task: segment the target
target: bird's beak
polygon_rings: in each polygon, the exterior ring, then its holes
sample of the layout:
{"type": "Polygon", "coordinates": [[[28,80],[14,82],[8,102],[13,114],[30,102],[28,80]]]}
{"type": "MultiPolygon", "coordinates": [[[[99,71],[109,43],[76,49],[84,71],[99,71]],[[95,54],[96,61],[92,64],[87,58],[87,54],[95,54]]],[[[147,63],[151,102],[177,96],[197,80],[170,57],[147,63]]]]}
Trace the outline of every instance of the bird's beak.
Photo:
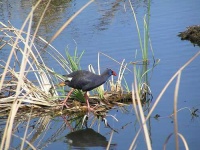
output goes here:
{"type": "Polygon", "coordinates": [[[118,76],[117,75],[115,71],[112,71],[112,75],[114,76],[118,76]]]}
{"type": "Polygon", "coordinates": [[[57,85],[59,86],[65,86],[66,85],[65,82],[62,82],[57,85]]]}

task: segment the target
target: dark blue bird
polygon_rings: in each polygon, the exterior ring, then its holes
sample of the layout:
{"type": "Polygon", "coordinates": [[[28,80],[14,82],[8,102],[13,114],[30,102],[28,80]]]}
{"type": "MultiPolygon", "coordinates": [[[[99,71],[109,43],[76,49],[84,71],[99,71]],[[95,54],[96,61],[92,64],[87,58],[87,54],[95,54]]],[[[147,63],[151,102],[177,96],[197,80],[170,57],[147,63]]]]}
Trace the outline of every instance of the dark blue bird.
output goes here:
{"type": "Polygon", "coordinates": [[[93,90],[94,89],[105,83],[111,75],[116,76],[116,74],[113,70],[109,69],[107,69],[100,75],[98,75],[88,71],[82,70],[75,71],[67,75],[64,75],[66,78],[65,82],[60,83],[59,85],[63,86],[68,85],[68,86],[74,88],[68,94],[68,95],[64,102],[65,103],[74,89],[78,89],[84,91],[85,93],[84,97],[85,96],[88,107],[89,110],[90,108],[89,102],[88,100],[87,91],[93,90]]]}

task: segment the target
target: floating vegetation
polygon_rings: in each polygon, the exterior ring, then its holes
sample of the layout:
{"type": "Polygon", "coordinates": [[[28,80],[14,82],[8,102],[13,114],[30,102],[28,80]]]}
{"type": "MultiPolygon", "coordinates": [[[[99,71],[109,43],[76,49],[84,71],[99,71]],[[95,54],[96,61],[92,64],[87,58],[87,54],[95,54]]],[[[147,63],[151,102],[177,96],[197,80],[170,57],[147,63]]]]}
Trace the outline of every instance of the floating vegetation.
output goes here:
{"type": "Polygon", "coordinates": [[[181,32],[177,35],[182,38],[180,39],[182,40],[188,40],[195,45],[196,45],[200,46],[200,25],[193,25],[195,26],[191,26],[187,27],[187,30],[183,32],[181,32]]]}

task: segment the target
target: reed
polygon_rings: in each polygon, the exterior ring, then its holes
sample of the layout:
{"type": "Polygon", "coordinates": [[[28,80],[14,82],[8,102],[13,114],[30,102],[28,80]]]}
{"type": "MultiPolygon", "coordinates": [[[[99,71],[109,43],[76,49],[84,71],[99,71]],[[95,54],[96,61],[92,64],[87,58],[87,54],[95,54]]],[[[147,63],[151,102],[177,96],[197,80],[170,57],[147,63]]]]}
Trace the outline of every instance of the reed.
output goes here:
{"type": "MultiPolygon", "coordinates": [[[[148,125],[145,120],[145,116],[141,102],[138,90],[137,88],[138,88],[137,84],[136,75],[134,75],[134,81],[135,81],[133,86],[132,87],[132,93],[133,107],[135,111],[138,121],[141,127],[141,129],[143,129],[144,134],[145,138],[145,142],[147,146],[147,148],[148,150],[152,150],[151,142],[148,130],[148,125]],[[136,101],[135,103],[136,98],[137,100],[138,108],[136,105],[136,101]],[[135,94],[136,92],[136,96],[135,98],[135,94]]],[[[136,139],[135,137],[129,149],[132,149],[135,143],[139,133],[142,130],[138,130],[138,134],[136,134],[136,139]]],[[[136,71],[136,67],[134,70],[136,71]]]]}
{"type": "MultiPolygon", "coordinates": [[[[130,0],[129,1],[129,3],[132,11],[136,26],[137,30],[140,47],[142,54],[142,59],[144,60],[140,61],[132,62],[134,71],[134,83],[132,87],[133,108],[135,111],[136,116],[140,126],[131,144],[129,149],[132,149],[137,147],[136,142],[138,137],[142,132],[144,135],[144,137],[147,149],[150,150],[152,149],[150,137],[148,131],[148,122],[152,113],[155,109],[169,85],[171,84],[173,80],[177,79],[176,85],[174,91],[174,103],[173,114],[174,128],[174,132],[169,134],[169,135],[166,139],[163,145],[163,149],[166,149],[167,144],[169,140],[174,134],[175,138],[175,149],[178,150],[179,148],[179,138],[181,139],[184,144],[185,148],[185,149],[189,149],[187,143],[187,142],[184,137],[178,130],[178,122],[177,120],[178,116],[177,112],[181,110],[177,110],[178,95],[181,78],[182,71],[197,57],[200,55],[200,51],[194,56],[175,73],[172,77],[166,84],[165,86],[156,99],[154,103],[151,107],[148,104],[148,112],[144,112],[147,110],[143,108],[140,102],[142,100],[140,95],[146,91],[151,91],[149,86],[148,79],[148,75],[153,68],[159,63],[159,59],[155,60],[154,54],[151,42],[149,35],[149,31],[150,11],[150,1],[148,0],[147,13],[144,17],[144,38],[143,36],[144,41],[142,43],[142,38],[141,33],[135,11],[133,6],[130,0]],[[148,56],[148,52],[149,46],[150,46],[154,63],[152,68],[149,68],[148,65],[149,60],[148,56]],[[142,89],[142,87],[144,84],[146,88],[142,89]],[[137,100],[137,106],[136,104],[135,100],[136,102],[137,100]]],[[[148,99],[148,96],[143,99],[146,100],[148,99]]],[[[189,109],[191,113],[191,115],[193,111],[189,109]]],[[[138,54],[136,50],[136,57],[137,55],[138,54]]]]}
{"type": "MultiPolygon", "coordinates": [[[[162,96],[165,92],[171,83],[176,79],[177,79],[176,85],[174,91],[174,106],[173,110],[174,122],[174,132],[169,134],[169,135],[166,139],[163,145],[163,149],[166,149],[167,144],[172,135],[175,135],[175,149],[179,150],[179,145],[178,138],[179,136],[184,144],[185,148],[185,149],[189,149],[188,146],[187,142],[182,134],[178,132],[178,131],[177,112],[181,110],[177,110],[178,93],[181,79],[181,74],[184,69],[194,60],[200,55],[200,51],[199,51],[189,60],[174,74],[161,91],[157,98],[156,98],[154,103],[150,109],[148,113],[145,117],[145,119],[144,121],[140,115],[141,112],[143,114],[142,110],[140,113],[138,110],[135,102],[134,99],[138,99],[139,98],[138,96],[135,98],[134,94],[132,94],[133,98],[133,107],[140,124],[140,127],[137,132],[135,137],[132,142],[130,148],[131,149],[136,146],[136,144],[135,146],[139,134],[140,134],[142,129],[144,130],[144,126],[147,126],[147,122],[153,112],[158,104],[161,100],[162,96]],[[143,120],[143,122],[140,121],[143,120]]],[[[148,139],[148,133],[145,133],[147,131],[144,131],[147,147],[147,149],[152,149],[148,139]]],[[[136,92],[135,90],[137,86],[135,85],[133,88],[132,93],[138,93],[136,89],[136,92]]],[[[137,80],[135,76],[134,78],[137,83],[137,80]]],[[[192,115],[192,111],[190,109],[190,111],[192,115]]],[[[138,105],[140,105],[139,103],[138,105]]]]}
{"type": "Polygon", "coordinates": [[[150,0],[148,0],[147,13],[144,17],[144,23],[143,21],[144,27],[144,38],[143,36],[144,41],[142,43],[142,38],[141,33],[138,22],[134,8],[130,0],[129,1],[129,2],[133,15],[136,26],[137,31],[138,35],[139,43],[142,54],[143,62],[146,63],[147,63],[148,59],[148,50],[150,38],[149,37],[149,30],[150,14],[150,6],[151,8],[150,3],[151,5],[150,0]]]}
{"type": "MultiPolygon", "coordinates": [[[[3,34],[1,49],[7,46],[12,49],[7,61],[0,60],[0,68],[2,73],[0,75],[0,91],[1,95],[0,103],[1,113],[5,113],[9,111],[8,117],[1,143],[0,149],[9,149],[12,136],[14,136],[22,140],[21,147],[22,150],[27,143],[32,149],[36,149],[27,139],[28,135],[27,130],[30,120],[27,123],[27,127],[23,138],[17,136],[12,134],[13,123],[16,122],[15,117],[20,118],[18,113],[22,113],[21,109],[27,106],[32,108],[43,107],[56,107],[58,103],[56,101],[63,98],[66,93],[63,89],[57,86],[57,84],[60,80],[64,80],[63,76],[54,71],[55,70],[46,65],[45,61],[42,56],[44,53],[62,69],[67,73],[80,69],[80,61],[84,53],[83,51],[79,56],[77,48],[74,50],[74,54],[72,56],[67,49],[66,52],[66,58],[54,47],[50,44],[70,23],[74,18],[84,10],[87,6],[93,2],[93,0],[90,1],[85,5],[67,21],[64,24],[53,36],[50,41],[46,41],[41,37],[37,35],[38,30],[45,13],[49,6],[51,1],[48,1],[33,35],[31,32],[31,28],[34,11],[40,4],[43,0],[39,0],[32,9],[20,29],[15,28],[12,24],[6,25],[0,22],[1,33],[3,34]],[[39,47],[36,43],[40,43],[39,47]]],[[[121,87],[122,79],[124,79],[124,73],[127,68],[127,64],[125,60],[121,63],[104,54],[104,56],[110,58],[120,64],[120,70],[117,83],[114,83],[113,79],[109,82],[110,86],[116,87],[117,86],[120,91],[121,87]]],[[[81,91],[76,90],[72,95],[79,99],[84,99],[81,91]]],[[[104,88],[96,90],[101,100],[104,96],[104,88]]],[[[50,121],[49,116],[43,118],[45,123],[41,123],[48,125],[50,121]]],[[[35,112],[30,111],[30,114],[29,119],[33,119],[30,116],[36,116],[35,112]]],[[[70,109],[72,113],[83,110],[76,109],[78,110],[70,109]]],[[[91,71],[95,71],[90,64],[91,71]]],[[[55,115],[59,114],[54,109],[55,115]]],[[[97,71],[100,73],[100,66],[97,71]]],[[[100,56],[98,62],[100,64],[100,56]]]]}
{"type": "MultiPolygon", "coordinates": [[[[138,90],[140,97],[142,101],[148,101],[149,99],[149,94],[151,94],[149,90],[150,88],[148,78],[149,78],[148,75],[153,68],[157,65],[158,62],[154,63],[152,67],[150,69],[149,66],[149,62],[150,60],[148,55],[149,47],[150,46],[152,54],[153,62],[155,62],[153,49],[151,43],[151,41],[149,35],[149,31],[150,13],[151,4],[150,6],[150,0],[148,0],[147,13],[146,15],[145,13],[143,20],[143,25],[144,35],[142,38],[141,33],[142,33],[139,26],[137,17],[133,6],[130,0],[129,1],[129,2],[133,15],[136,26],[139,41],[140,49],[142,56],[142,60],[140,61],[132,62],[132,64],[137,65],[137,69],[135,73],[137,78],[138,90]]],[[[138,51],[136,51],[135,60],[138,56],[138,51]]]]}
{"type": "MultiPolygon", "coordinates": [[[[29,45],[31,26],[33,14],[34,11],[41,1],[38,1],[37,3],[32,9],[21,28],[18,32],[14,32],[15,36],[16,34],[16,39],[12,39],[12,36],[7,35],[6,38],[11,38],[11,42],[9,39],[9,44],[13,44],[12,49],[9,56],[2,74],[1,76],[0,87],[0,92],[3,92],[3,88],[5,88],[5,78],[8,73],[10,73],[16,78],[17,82],[15,86],[16,87],[14,90],[14,95],[11,97],[13,102],[12,103],[4,132],[1,143],[1,145],[0,149],[9,149],[11,139],[14,120],[15,117],[17,112],[23,101],[26,101],[31,94],[32,94],[36,95],[34,93],[35,90],[31,90],[27,89],[27,85],[23,83],[27,83],[27,82],[31,84],[26,78],[25,73],[26,75],[26,68],[27,68],[29,64],[31,69],[32,67],[34,72],[36,67],[37,66],[33,67],[32,62],[34,58],[31,47],[33,45],[29,45]],[[15,58],[19,65],[20,65],[19,70],[19,72],[14,72],[10,69],[11,67],[9,66],[12,58],[15,58]],[[23,30],[26,25],[28,26],[27,32],[25,38],[22,34],[23,30]],[[14,52],[16,52],[16,48],[22,55],[20,64],[19,62],[18,55],[14,52]],[[18,45],[19,42],[23,42],[24,45],[22,49],[18,45]],[[26,93],[22,92],[26,90],[26,93]]],[[[42,87],[46,89],[45,85],[42,87]]],[[[43,77],[41,76],[40,80],[43,77]]],[[[34,40],[34,36],[33,39],[31,40],[34,40]]],[[[45,82],[45,80],[42,81],[45,82]]]]}
{"type": "MultiPolygon", "coordinates": [[[[43,52],[35,43],[36,40],[42,42],[44,46],[44,52],[48,45],[50,48],[56,50],[50,54],[60,65],[67,71],[69,71],[68,63],[63,63],[57,58],[62,58],[59,52],[50,44],[68,24],[90,4],[94,1],[92,0],[90,1],[84,6],[66,22],[63,26],[52,38],[48,43],[42,38],[37,36],[38,29],[51,0],[48,1],[40,19],[37,25],[35,32],[31,35],[31,28],[33,17],[34,12],[43,0],[38,0],[31,10],[24,22],[21,29],[17,29],[11,25],[7,26],[0,21],[1,31],[3,34],[1,49],[5,46],[10,46],[11,50],[6,62],[1,61],[0,67],[3,73],[0,76],[0,89],[1,97],[0,101],[1,105],[1,112],[10,110],[4,131],[1,143],[0,149],[9,149],[11,139],[12,135],[13,124],[18,111],[21,107],[27,104],[34,105],[51,106],[55,106],[54,100],[56,100],[59,96],[55,89],[51,94],[50,90],[55,88],[54,80],[61,76],[50,73],[49,70],[52,70],[46,66],[43,59],[41,55],[43,52]],[[31,80],[36,80],[35,84],[31,80]],[[11,80],[6,79],[10,76],[11,80]],[[30,79],[29,77],[33,77],[30,79]],[[24,30],[27,29],[27,31],[24,30]]],[[[23,138],[22,149],[25,142],[25,138],[23,138]]]]}

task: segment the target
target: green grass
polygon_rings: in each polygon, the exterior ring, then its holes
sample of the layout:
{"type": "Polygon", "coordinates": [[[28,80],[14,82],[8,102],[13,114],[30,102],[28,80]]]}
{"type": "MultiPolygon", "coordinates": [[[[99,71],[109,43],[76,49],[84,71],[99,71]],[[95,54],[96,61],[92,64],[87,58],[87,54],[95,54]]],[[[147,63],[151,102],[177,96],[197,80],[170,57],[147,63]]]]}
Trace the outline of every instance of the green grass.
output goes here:
{"type": "MultiPolygon", "coordinates": [[[[150,0],[148,0],[147,10],[147,14],[144,15],[143,22],[143,27],[144,35],[142,38],[140,28],[139,26],[137,17],[133,6],[130,0],[129,0],[129,4],[130,4],[137,30],[139,42],[140,47],[140,51],[136,51],[135,58],[133,59],[137,59],[138,55],[140,54],[139,52],[141,52],[142,58],[142,60],[133,62],[131,63],[135,66],[132,68],[134,68],[136,76],[138,88],[138,91],[141,98],[141,94],[147,92],[145,91],[150,91],[147,89],[150,89],[150,84],[148,80],[149,80],[149,74],[157,64],[157,62],[155,66],[154,62],[155,62],[154,54],[151,42],[149,35],[150,16],[150,11],[151,5],[150,0]],[[150,46],[152,54],[153,62],[154,65],[153,66],[149,68],[150,59],[148,54],[149,52],[149,46],[150,46]],[[143,88],[141,87],[144,86],[143,88]]],[[[148,94],[146,94],[147,96],[144,100],[146,99],[147,100],[149,99],[148,94]]]]}

